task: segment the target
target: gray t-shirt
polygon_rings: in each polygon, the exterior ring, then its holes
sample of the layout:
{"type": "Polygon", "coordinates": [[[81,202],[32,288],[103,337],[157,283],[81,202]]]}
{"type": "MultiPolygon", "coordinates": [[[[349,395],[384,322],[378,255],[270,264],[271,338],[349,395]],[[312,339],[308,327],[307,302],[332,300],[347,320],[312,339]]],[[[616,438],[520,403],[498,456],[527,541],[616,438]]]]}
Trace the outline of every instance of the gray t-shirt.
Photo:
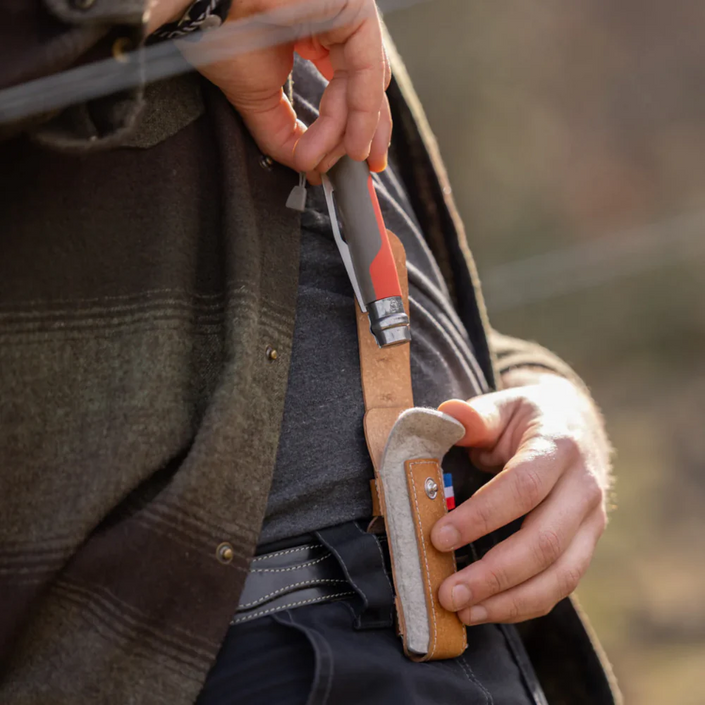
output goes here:
{"type": "MultiPolygon", "coordinates": [[[[364,408],[361,386],[353,292],[334,240],[321,187],[309,188],[306,212],[302,219],[300,276],[293,350],[280,444],[260,543],[287,538],[372,514],[369,481],[374,475],[362,428],[364,408]]],[[[451,303],[445,282],[423,237],[403,187],[392,165],[374,181],[387,228],[396,234],[405,246],[409,273],[411,333],[411,371],[415,405],[433,407],[450,398],[469,398],[488,390],[466,332],[451,303]]],[[[314,120],[324,82],[309,63],[297,60],[294,73],[295,105],[299,117],[308,124],[314,120]]],[[[470,465],[462,448],[448,454],[443,468],[456,474],[470,471],[470,465]]]]}

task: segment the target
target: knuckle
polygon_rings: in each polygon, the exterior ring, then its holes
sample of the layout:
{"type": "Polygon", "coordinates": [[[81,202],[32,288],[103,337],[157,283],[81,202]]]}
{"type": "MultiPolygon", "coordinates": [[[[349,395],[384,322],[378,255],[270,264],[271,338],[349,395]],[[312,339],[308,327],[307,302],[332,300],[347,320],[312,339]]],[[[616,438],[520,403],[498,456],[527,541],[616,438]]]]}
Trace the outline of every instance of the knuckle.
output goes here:
{"type": "Polygon", "coordinates": [[[591,508],[596,507],[604,501],[604,493],[596,478],[591,475],[588,481],[587,486],[584,492],[584,496],[588,504],[591,508]]]}
{"type": "Polygon", "coordinates": [[[511,622],[518,621],[524,612],[522,601],[515,597],[512,597],[507,604],[504,617],[506,621],[511,622]]]}
{"type": "Polygon", "coordinates": [[[467,508],[470,510],[467,514],[467,521],[464,526],[466,532],[473,537],[480,537],[489,534],[493,528],[492,523],[493,510],[491,505],[485,498],[479,499],[474,506],[467,508]]]}
{"type": "Polygon", "coordinates": [[[488,534],[492,528],[492,517],[493,513],[491,507],[486,501],[480,504],[477,517],[479,527],[483,531],[482,535],[488,534]]]}
{"type": "Polygon", "coordinates": [[[548,615],[552,610],[555,605],[548,603],[544,603],[539,606],[535,613],[535,617],[544,617],[548,615]]]}
{"type": "Polygon", "coordinates": [[[385,89],[388,87],[391,80],[392,75],[392,71],[391,64],[386,51],[386,48],[383,47],[383,63],[384,73],[385,89]]]}
{"type": "Polygon", "coordinates": [[[465,609],[457,613],[458,617],[462,623],[467,626],[471,625],[470,609],[465,609]]]}
{"type": "Polygon", "coordinates": [[[493,595],[501,592],[508,586],[508,578],[505,570],[497,566],[495,567],[488,567],[483,581],[485,589],[488,595],[493,595]]]}
{"type": "Polygon", "coordinates": [[[538,533],[536,544],[537,548],[537,558],[540,564],[544,567],[551,565],[561,556],[563,549],[561,540],[557,532],[551,529],[544,529],[538,533]]]}
{"type": "Polygon", "coordinates": [[[581,447],[579,439],[577,436],[571,433],[567,433],[555,439],[556,449],[561,456],[571,459],[575,459],[581,455],[581,447]]]}
{"type": "Polygon", "coordinates": [[[563,598],[571,594],[578,586],[582,576],[581,568],[575,567],[563,569],[559,574],[560,598],[563,598]]]}
{"type": "Polygon", "coordinates": [[[541,500],[543,495],[543,481],[539,472],[535,469],[527,465],[516,471],[514,481],[514,489],[516,500],[519,506],[526,512],[537,506],[541,500]]]}

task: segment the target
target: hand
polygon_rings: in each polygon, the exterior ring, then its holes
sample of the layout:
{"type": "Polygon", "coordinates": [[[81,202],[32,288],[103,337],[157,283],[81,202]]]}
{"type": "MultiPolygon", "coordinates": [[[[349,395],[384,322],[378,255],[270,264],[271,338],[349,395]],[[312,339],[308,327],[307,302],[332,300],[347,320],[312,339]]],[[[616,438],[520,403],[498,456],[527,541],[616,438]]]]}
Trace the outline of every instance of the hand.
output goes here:
{"type": "Polygon", "coordinates": [[[145,14],[144,20],[147,24],[146,29],[146,35],[151,34],[163,25],[178,20],[186,11],[192,3],[192,0],[149,0],[147,4],[147,10],[145,14]]]}
{"type": "MultiPolygon", "coordinates": [[[[262,152],[297,171],[311,173],[325,172],[345,153],[357,161],[367,160],[372,171],[382,171],[386,166],[392,127],[391,114],[385,91],[391,79],[389,63],[383,45],[380,21],[374,0],[302,0],[275,0],[234,0],[228,19],[229,23],[268,11],[267,27],[298,27],[298,40],[238,55],[199,69],[210,80],[222,89],[228,99],[241,115],[262,152]],[[299,121],[282,87],[293,67],[294,52],[311,61],[329,82],[321,100],[319,117],[308,129],[299,121]],[[336,28],[326,30],[323,23],[336,20],[336,28]],[[292,12],[297,6],[305,8],[305,19],[301,20],[301,12],[292,12]]],[[[197,51],[197,44],[189,45],[185,41],[182,51],[188,60],[190,51],[197,51]]]]}
{"type": "Polygon", "coordinates": [[[502,469],[485,486],[434,526],[431,539],[438,550],[447,551],[463,546],[525,515],[520,531],[496,545],[480,560],[453,575],[440,586],[439,599],[444,608],[457,612],[464,623],[515,623],[547,614],[555,604],[573,591],[589,565],[596,543],[606,527],[606,491],[609,484],[609,448],[599,415],[588,396],[567,380],[551,375],[543,375],[541,383],[485,395],[467,402],[452,400],[441,405],[440,410],[462,422],[467,432],[458,445],[470,447],[470,457],[478,468],[488,471],[502,469]]]}

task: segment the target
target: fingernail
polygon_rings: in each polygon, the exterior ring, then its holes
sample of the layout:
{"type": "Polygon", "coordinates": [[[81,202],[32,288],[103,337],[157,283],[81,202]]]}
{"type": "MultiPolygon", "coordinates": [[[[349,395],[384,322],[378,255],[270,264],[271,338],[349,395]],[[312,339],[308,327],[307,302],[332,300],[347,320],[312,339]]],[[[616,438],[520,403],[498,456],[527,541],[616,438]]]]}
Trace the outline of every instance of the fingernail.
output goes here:
{"type": "Polygon", "coordinates": [[[376,162],[372,163],[368,160],[368,164],[371,170],[375,173],[380,173],[386,170],[388,163],[386,156],[384,158],[376,162]]]}
{"type": "Polygon", "coordinates": [[[457,529],[451,524],[447,524],[437,531],[435,542],[434,542],[439,550],[449,550],[457,546],[460,542],[460,535],[457,529]]]}
{"type": "Polygon", "coordinates": [[[469,621],[472,623],[478,623],[486,621],[488,616],[488,612],[484,607],[480,606],[474,606],[470,608],[469,617],[469,621]]]}
{"type": "Polygon", "coordinates": [[[454,611],[458,611],[467,605],[472,600],[472,594],[469,588],[463,584],[458,584],[451,590],[451,599],[454,611]]]}

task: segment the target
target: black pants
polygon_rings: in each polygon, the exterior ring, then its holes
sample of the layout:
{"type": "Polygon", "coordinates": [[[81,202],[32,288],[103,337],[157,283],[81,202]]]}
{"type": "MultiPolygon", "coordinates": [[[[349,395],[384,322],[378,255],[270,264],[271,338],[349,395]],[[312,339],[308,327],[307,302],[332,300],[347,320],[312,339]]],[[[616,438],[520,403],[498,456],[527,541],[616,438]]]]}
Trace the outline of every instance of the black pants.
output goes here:
{"type": "Polygon", "coordinates": [[[463,656],[451,660],[417,663],[406,658],[391,620],[392,608],[383,555],[377,538],[363,532],[353,523],[316,533],[318,538],[335,553],[355,589],[356,596],[333,602],[301,606],[267,615],[231,627],[197,705],[451,705],[541,705],[545,702],[530,664],[514,629],[506,626],[484,625],[468,628],[468,649],[463,656]]]}

